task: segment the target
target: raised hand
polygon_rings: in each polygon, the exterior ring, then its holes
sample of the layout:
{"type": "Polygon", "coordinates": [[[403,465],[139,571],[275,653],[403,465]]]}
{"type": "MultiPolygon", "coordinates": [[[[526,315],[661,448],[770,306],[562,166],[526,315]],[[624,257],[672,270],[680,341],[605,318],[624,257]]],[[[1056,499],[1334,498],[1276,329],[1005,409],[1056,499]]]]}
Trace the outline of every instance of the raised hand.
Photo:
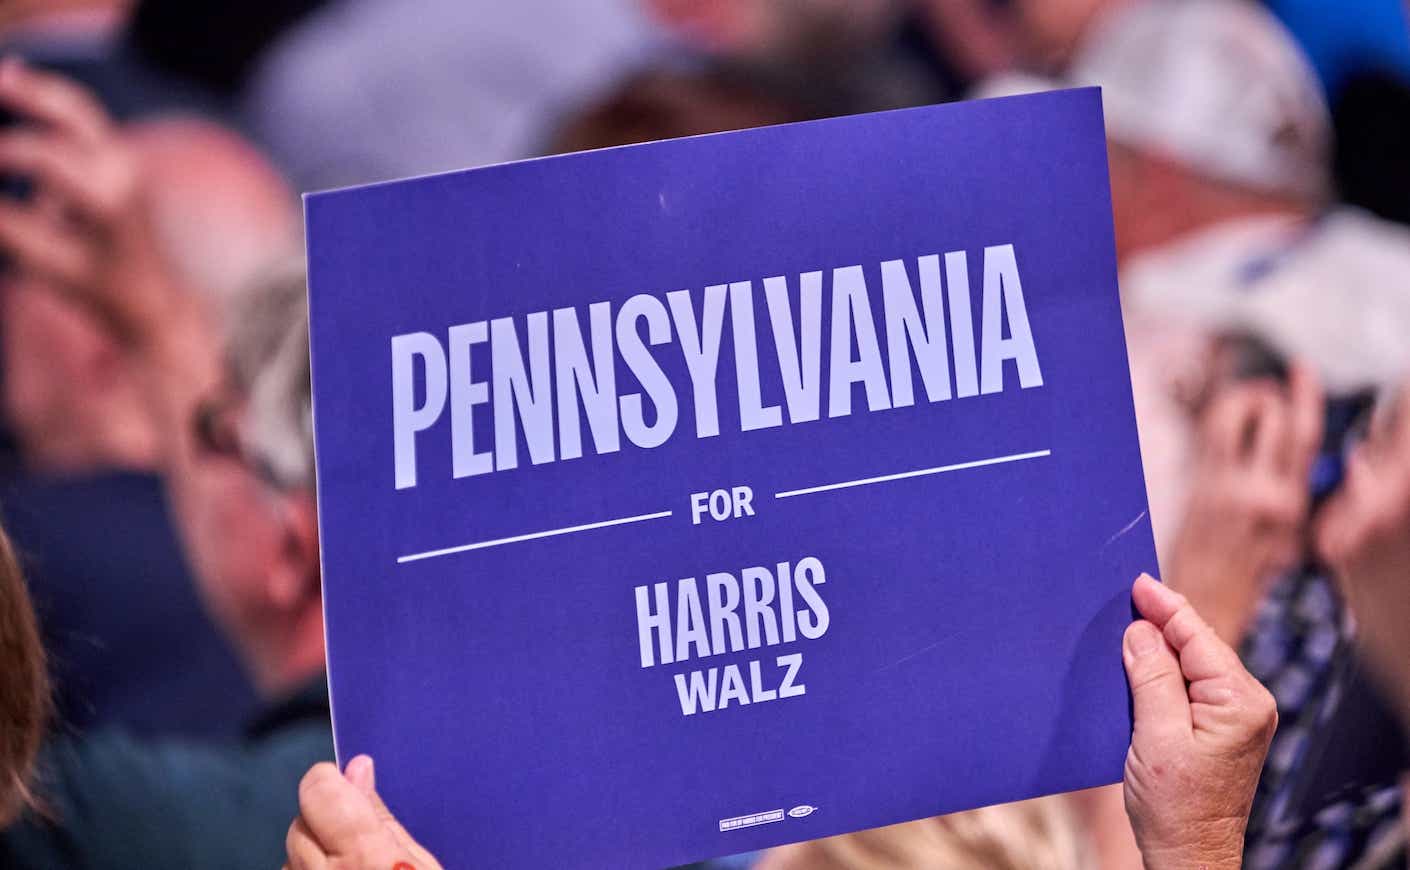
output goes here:
{"type": "Polygon", "coordinates": [[[1241,867],[1244,835],[1255,790],[1277,722],[1276,704],[1270,693],[1248,673],[1233,650],[1217,636],[1183,596],[1144,575],[1133,586],[1133,599],[1143,619],[1133,622],[1124,636],[1123,657],[1133,697],[1134,729],[1125,767],[1124,792],[1127,812],[1148,870],[1241,867]]]}
{"type": "Polygon", "coordinates": [[[189,304],[189,294],[179,292],[170,265],[157,244],[143,197],[141,159],[95,98],[79,85],[60,76],[34,70],[13,56],[0,63],[0,104],[21,120],[0,132],[0,173],[29,179],[34,193],[24,202],[0,197],[0,246],[14,270],[90,307],[118,336],[130,342],[142,342],[189,304]]]}
{"type": "Polygon", "coordinates": [[[1398,701],[1404,721],[1410,726],[1410,613],[1410,399],[1402,395],[1400,401],[1376,417],[1367,439],[1350,455],[1342,485],[1320,512],[1315,530],[1317,549],[1331,566],[1357,624],[1357,641],[1390,695],[1398,701]]]}
{"type": "Polygon", "coordinates": [[[1287,387],[1271,382],[1247,382],[1224,387],[1201,417],[1191,492],[1184,523],[1172,548],[1168,573],[1170,585],[1188,598],[1228,644],[1238,644],[1272,576],[1295,565],[1302,554],[1309,516],[1309,473],[1322,437],[1323,393],[1313,372],[1294,366],[1287,387]]]}

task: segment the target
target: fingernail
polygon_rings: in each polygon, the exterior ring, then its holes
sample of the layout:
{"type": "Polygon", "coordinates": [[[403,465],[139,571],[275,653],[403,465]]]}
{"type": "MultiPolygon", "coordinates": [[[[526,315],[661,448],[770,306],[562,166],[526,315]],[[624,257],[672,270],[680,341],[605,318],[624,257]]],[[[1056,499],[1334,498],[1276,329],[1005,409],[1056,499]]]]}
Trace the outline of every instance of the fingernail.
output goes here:
{"type": "Polygon", "coordinates": [[[1163,639],[1158,629],[1149,622],[1137,621],[1128,628],[1125,634],[1125,641],[1128,652],[1134,657],[1143,657],[1156,651],[1163,639]]]}
{"type": "Polygon", "coordinates": [[[1148,586],[1157,597],[1169,602],[1176,593],[1163,583],[1157,580],[1148,573],[1143,573],[1137,578],[1137,583],[1148,586]]]}
{"type": "Polygon", "coordinates": [[[357,756],[350,760],[345,770],[345,774],[348,780],[361,789],[366,790],[371,790],[375,788],[375,765],[373,759],[366,754],[357,756]]]}

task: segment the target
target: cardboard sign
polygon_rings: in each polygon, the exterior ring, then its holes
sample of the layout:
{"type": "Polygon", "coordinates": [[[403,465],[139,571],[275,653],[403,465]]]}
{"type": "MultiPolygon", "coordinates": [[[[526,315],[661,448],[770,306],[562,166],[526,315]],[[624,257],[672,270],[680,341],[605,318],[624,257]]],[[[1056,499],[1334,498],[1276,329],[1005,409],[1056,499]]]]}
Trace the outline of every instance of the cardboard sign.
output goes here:
{"type": "Polygon", "coordinates": [[[1123,340],[1099,92],[1082,90],[864,116],[552,158],[314,195],[307,202],[316,427],[329,666],[338,754],[372,753],[389,806],[450,867],[658,867],[1119,780],[1131,726],[1120,652],[1132,578],[1155,565],[1123,340]]]}

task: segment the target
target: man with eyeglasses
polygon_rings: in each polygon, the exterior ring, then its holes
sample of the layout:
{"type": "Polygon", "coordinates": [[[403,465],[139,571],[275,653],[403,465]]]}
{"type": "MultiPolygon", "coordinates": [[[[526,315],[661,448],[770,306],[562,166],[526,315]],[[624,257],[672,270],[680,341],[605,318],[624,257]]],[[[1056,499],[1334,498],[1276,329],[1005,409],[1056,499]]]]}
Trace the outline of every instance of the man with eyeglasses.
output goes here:
{"type": "MultiPolygon", "coordinates": [[[[44,120],[45,149],[21,153],[0,136],[0,172],[29,175],[46,194],[43,204],[0,204],[0,249],[17,269],[88,306],[117,338],[137,372],[161,445],[170,501],[203,603],[233,643],[268,705],[239,741],[144,741],[116,733],[51,739],[40,760],[36,788],[46,813],[29,815],[0,834],[0,865],[8,867],[277,867],[301,772],[333,754],[326,686],[314,495],[304,281],[297,263],[265,279],[259,291],[245,294],[229,317],[224,338],[163,257],[136,175],[136,156],[88,94],[66,81],[8,62],[0,65],[0,99],[44,120]]],[[[143,607],[140,587],[133,587],[130,607],[143,607]]]]}

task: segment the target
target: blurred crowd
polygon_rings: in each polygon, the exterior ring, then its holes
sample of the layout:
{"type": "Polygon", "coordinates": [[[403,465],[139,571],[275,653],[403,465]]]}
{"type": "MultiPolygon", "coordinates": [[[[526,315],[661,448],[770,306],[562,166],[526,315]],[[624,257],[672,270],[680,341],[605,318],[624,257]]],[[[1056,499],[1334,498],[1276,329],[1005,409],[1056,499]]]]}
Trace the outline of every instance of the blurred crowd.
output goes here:
{"type": "MultiPolygon", "coordinates": [[[[946,101],[1092,84],[1103,86],[1122,298],[1139,430],[1164,581],[1182,594],[1276,701],[1279,722],[1265,760],[1258,747],[1240,832],[1245,867],[1405,867],[1410,820],[1410,400],[1402,399],[1410,358],[1410,4],[1394,0],[249,0],[3,0],[0,14],[0,513],[14,549],[0,547],[0,795],[0,867],[274,867],[320,837],[299,779],[332,752],[324,659],[310,409],[307,319],[298,192],[592,148],[946,101]]],[[[1121,786],[926,821],[715,862],[721,868],[1137,867],[1143,857],[1121,786]]]]}

